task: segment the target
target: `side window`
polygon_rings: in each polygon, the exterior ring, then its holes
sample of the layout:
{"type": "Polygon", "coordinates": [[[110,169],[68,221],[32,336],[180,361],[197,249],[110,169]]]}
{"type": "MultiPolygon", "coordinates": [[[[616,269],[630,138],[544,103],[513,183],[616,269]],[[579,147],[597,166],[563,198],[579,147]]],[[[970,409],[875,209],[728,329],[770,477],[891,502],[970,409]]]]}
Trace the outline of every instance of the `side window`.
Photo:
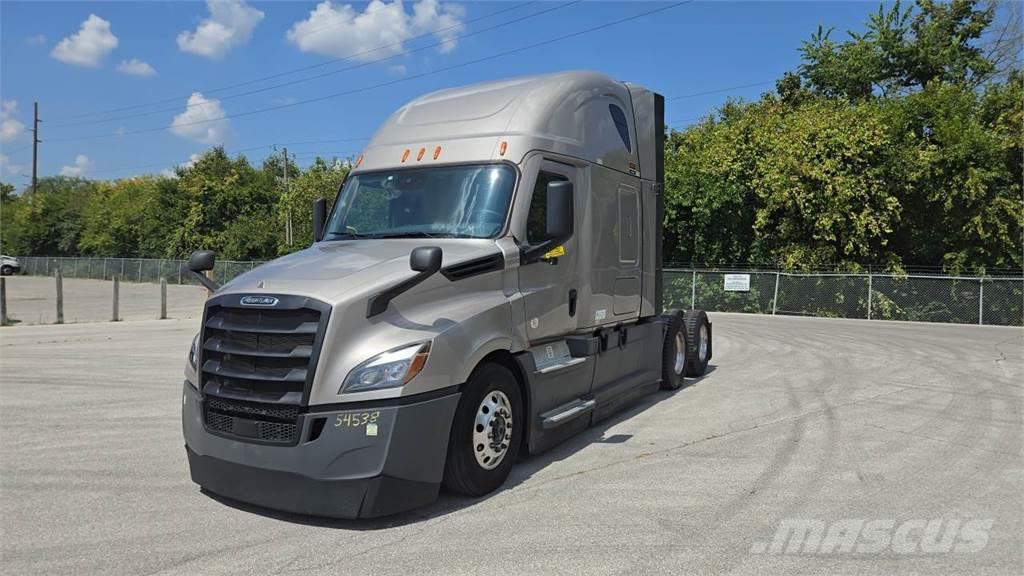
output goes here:
{"type": "Polygon", "coordinates": [[[631,146],[628,123],[625,115],[622,109],[618,106],[614,104],[609,104],[609,112],[627,151],[631,153],[631,146]]]}
{"type": "Polygon", "coordinates": [[[540,172],[537,177],[531,200],[527,221],[527,243],[537,243],[546,239],[547,212],[547,186],[549,182],[565,181],[569,180],[561,175],[547,172],[540,172]]]}

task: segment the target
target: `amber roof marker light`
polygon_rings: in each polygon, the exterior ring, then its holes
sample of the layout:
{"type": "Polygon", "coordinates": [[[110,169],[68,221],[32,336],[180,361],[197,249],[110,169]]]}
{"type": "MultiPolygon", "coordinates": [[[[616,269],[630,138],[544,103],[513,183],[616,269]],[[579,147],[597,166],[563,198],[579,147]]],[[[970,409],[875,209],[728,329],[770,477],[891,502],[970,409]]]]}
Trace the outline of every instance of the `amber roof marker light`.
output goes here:
{"type": "Polygon", "coordinates": [[[438,159],[440,155],[442,150],[441,146],[436,146],[433,153],[433,159],[436,160],[438,159]]]}
{"type": "Polygon", "coordinates": [[[401,157],[401,161],[402,163],[406,162],[410,153],[410,149],[405,149],[401,157]]]}
{"type": "Polygon", "coordinates": [[[418,152],[416,159],[417,161],[421,161],[425,153],[425,148],[421,147],[418,152]]]}
{"type": "Polygon", "coordinates": [[[501,141],[499,149],[499,153],[502,157],[506,154],[507,148],[507,141],[501,141]]]}

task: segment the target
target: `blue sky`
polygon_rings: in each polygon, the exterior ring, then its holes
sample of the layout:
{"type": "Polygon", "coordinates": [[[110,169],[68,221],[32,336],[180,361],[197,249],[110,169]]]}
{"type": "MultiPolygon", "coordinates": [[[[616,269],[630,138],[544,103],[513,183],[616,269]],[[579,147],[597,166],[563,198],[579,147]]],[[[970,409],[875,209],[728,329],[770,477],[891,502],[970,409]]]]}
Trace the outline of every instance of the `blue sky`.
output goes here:
{"type": "Polygon", "coordinates": [[[452,69],[447,68],[670,5],[662,2],[445,2],[437,0],[407,0],[399,5],[333,2],[250,2],[223,0],[216,2],[0,2],[0,97],[3,101],[0,179],[23,188],[30,170],[32,101],[41,106],[39,175],[68,174],[107,179],[156,172],[187,162],[192,155],[222,142],[229,152],[242,151],[257,163],[277,146],[287,145],[300,164],[307,164],[315,154],[353,156],[387,114],[414,96],[436,89],[513,76],[571,69],[590,69],[649,86],[668,97],[666,117],[678,127],[712,111],[728,98],[755,98],[784,72],[799,65],[799,45],[820,25],[859,29],[876,2],[694,2],[534,49],[452,69]],[[352,93],[305,104],[299,102],[344,92],[352,93]],[[712,94],[693,94],[767,82],[712,94]]]}

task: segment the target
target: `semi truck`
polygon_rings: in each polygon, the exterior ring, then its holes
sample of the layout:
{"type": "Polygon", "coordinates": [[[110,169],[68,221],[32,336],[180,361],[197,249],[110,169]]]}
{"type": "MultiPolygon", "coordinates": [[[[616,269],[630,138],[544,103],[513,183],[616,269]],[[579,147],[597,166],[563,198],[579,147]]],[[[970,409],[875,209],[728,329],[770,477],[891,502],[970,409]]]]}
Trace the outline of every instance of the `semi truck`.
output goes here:
{"type": "Polygon", "coordinates": [[[662,238],[665,123],[663,97],[649,89],[592,72],[565,72],[504,80],[434,92],[412,100],[390,116],[354,162],[328,214],[323,198],[312,205],[314,242],[307,248],[269,262],[220,286],[203,274],[216,265],[212,251],[194,251],[186,267],[212,291],[186,363],[182,412],[185,447],[192,480],[209,493],[271,509],[333,518],[376,518],[434,502],[442,486],[455,493],[480,497],[501,487],[517,459],[541,453],[652,390],[681,388],[685,376],[702,376],[712,356],[712,326],[703,310],[663,310],[662,238]]]}

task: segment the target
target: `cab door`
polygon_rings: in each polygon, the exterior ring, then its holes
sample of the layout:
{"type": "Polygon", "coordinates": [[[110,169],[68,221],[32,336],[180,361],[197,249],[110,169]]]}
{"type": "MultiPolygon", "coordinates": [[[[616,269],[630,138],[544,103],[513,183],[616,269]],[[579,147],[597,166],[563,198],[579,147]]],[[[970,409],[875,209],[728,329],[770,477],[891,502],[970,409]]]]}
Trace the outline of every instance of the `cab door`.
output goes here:
{"type": "Polygon", "coordinates": [[[547,209],[546,194],[548,182],[568,181],[574,184],[575,219],[573,235],[560,249],[556,249],[549,258],[523,265],[519,269],[520,290],[523,296],[525,310],[526,332],[531,343],[557,338],[575,329],[577,322],[576,304],[578,289],[577,250],[582,190],[579,185],[578,168],[569,165],[538,158],[539,162],[530,162],[537,167],[531,171],[533,178],[532,185],[524,181],[530,196],[525,220],[516,237],[533,245],[545,240],[547,209]]]}

